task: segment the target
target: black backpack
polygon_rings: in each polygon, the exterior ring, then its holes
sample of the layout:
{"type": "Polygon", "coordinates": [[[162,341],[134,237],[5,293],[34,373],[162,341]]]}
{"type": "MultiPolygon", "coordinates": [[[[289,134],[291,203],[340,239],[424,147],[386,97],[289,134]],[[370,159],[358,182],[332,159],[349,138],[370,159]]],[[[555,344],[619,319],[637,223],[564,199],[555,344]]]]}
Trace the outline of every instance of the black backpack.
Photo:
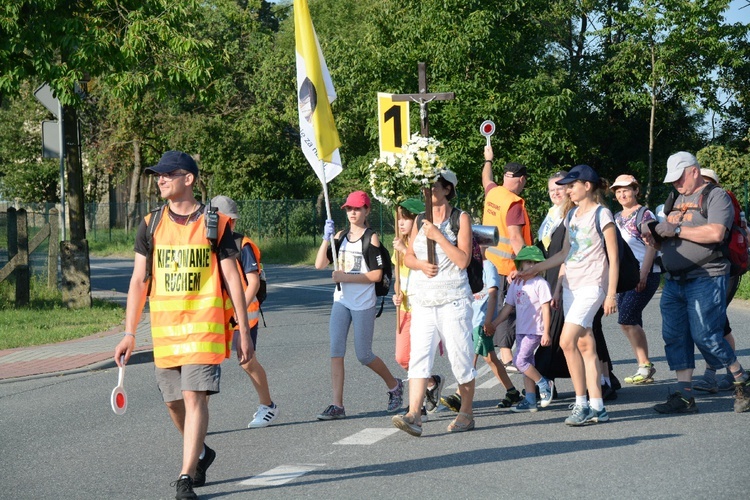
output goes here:
{"type": "MultiPolygon", "coordinates": [[[[617,241],[619,262],[617,293],[622,293],[636,288],[640,280],[640,264],[629,246],[623,238],[615,223],[615,233],[617,241]]],[[[595,223],[596,229],[604,245],[605,254],[608,260],[608,255],[606,251],[606,243],[603,234],[600,221],[600,214],[604,207],[598,206],[596,210],[595,219],[595,223]]],[[[577,206],[568,212],[567,219],[569,228],[571,219],[577,208],[577,206]]]]}
{"type": "MultiPolygon", "coordinates": [[[[481,250],[478,243],[474,238],[472,232],[472,253],[471,258],[466,270],[471,291],[475,294],[481,292],[484,287],[483,274],[483,267],[481,250]]],[[[453,206],[449,219],[452,232],[458,237],[460,227],[460,217],[463,211],[454,207],[453,206]]],[[[424,217],[424,213],[417,216],[417,224],[421,229],[421,224],[424,217]]]]}
{"type": "MultiPolygon", "coordinates": [[[[481,250],[479,245],[474,237],[472,231],[472,253],[470,262],[466,269],[471,290],[474,294],[481,292],[484,287],[483,276],[483,267],[481,250]]],[[[454,207],[449,217],[452,231],[458,236],[460,226],[460,217],[463,211],[454,207]]]]}

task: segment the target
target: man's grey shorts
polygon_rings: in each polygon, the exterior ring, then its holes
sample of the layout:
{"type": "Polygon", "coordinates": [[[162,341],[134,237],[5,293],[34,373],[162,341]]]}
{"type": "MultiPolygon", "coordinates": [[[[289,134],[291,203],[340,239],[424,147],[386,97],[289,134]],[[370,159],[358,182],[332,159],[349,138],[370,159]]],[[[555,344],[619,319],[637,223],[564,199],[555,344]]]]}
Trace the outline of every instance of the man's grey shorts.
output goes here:
{"type": "Polygon", "coordinates": [[[155,371],[158,387],[165,403],[183,399],[182,391],[191,391],[200,392],[205,391],[208,395],[215,394],[220,392],[220,384],[221,366],[217,364],[215,365],[184,365],[180,367],[168,368],[163,368],[155,367],[155,371]]]}

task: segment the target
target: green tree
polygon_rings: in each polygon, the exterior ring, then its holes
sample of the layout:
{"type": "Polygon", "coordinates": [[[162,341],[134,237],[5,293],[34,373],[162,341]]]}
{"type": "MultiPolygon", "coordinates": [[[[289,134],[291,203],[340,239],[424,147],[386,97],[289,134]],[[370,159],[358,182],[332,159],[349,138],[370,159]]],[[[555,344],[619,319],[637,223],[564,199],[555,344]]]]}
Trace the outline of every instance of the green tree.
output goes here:
{"type": "MultiPolygon", "coordinates": [[[[696,115],[707,109],[716,108],[717,83],[714,72],[727,65],[737,54],[733,49],[735,31],[728,28],[721,15],[728,9],[728,0],[647,0],[642,2],[611,2],[606,13],[613,21],[602,29],[602,36],[608,41],[604,54],[606,63],[597,77],[616,106],[627,115],[648,109],[650,113],[648,121],[648,158],[646,192],[648,198],[653,182],[653,167],[657,134],[660,127],[659,112],[668,101],[689,107],[696,115]]],[[[667,114],[663,122],[672,117],[667,114]]]]}

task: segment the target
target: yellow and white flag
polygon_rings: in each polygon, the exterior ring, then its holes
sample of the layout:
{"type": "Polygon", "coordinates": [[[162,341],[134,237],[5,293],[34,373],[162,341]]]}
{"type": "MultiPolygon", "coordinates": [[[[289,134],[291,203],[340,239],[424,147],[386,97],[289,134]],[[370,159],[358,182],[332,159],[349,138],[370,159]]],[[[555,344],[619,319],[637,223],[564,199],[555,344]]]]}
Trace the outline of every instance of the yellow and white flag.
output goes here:
{"type": "Polygon", "coordinates": [[[311,19],[307,0],[294,0],[297,80],[298,100],[301,146],[306,158],[323,184],[329,182],[343,170],[338,148],[341,144],[329,104],[335,100],[336,95],[311,19]]]}

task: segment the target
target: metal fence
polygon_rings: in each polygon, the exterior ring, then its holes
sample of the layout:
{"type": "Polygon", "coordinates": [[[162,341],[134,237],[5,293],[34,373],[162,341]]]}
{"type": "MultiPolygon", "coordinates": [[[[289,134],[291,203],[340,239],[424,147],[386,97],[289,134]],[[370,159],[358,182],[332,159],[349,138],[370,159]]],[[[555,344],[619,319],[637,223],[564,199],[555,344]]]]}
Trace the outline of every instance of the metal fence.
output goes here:
{"type": "MultiPolygon", "coordinates": [[[[236,229],[261,242],[267,238],[293,240],[309,237],[314,245],[319,239],[326,216],[326,211],[322,198],[309,199],[259,200],[237,200],[240,216],[236,229]]],[[[133,205],[126,203],[85,203],[86,236],[89,242],[133,242],[138,223],[154,207],[145,203],[133,205]]],[[[7,262],[7,224],[6,211],[9,206],[27,209],[29,230],[31,235],[49,221],[49,211],[54,207],[60,210],[59,204],[45,203],[12,204],[0,201],[0,262],[7,262]]],[[[395,233],[394,208],[385,206],[374,200],[369,220],[371,227],[382,235],[395,233]]],[[[526,200],[533,228],[538,227],[550,203],[546,190],[525,190],[523,195],[526,200]]],[[[347,226],[346,213],[340,208],[344,198],[331,198],[331,215],[338,229],[347,226]]],[[[481,207],[476,201],[459,197],[451,203],[472,213],[477,222],[481,219],[481,207]]],[[[748,190],[745,182],[745,189],[737,193],[740,203],[746,209],[748,205],[748,190]]],[[[613,208],[620,208],[613,200],[613,208]]]]}

